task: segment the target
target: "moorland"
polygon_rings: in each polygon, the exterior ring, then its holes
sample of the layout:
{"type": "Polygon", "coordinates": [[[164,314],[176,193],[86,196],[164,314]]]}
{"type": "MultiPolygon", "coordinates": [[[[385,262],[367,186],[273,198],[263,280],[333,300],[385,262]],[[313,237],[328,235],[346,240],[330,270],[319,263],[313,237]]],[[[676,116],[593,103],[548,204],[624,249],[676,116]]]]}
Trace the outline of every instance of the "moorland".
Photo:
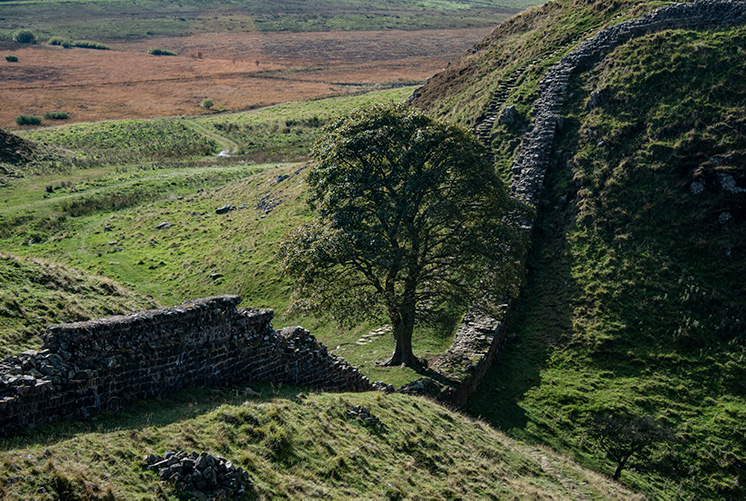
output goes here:
{"type": "Polygon", "coordinates": [[[12,126],[14,117],[20,114],[42,115],[46,111],[66,111],[72,121],[168,116],[199,113],[202,99],[214,99],[217,109],[242,110],[291,101],[299,101],[418,84],[447,65],[449,61],[484,37],[495,25],[519,10],[538,2],[514,1],[490,2],[376,2],[375,6],[362,2],[344,0],[284,3],[282,8],[266,2],[245,2],[75,1],[3,1],[0,10],[0,50],[19,57],[19,64],[0,64],[0,99],[9,104],[0,110],[0,127],[12,126]],[[48,44],[52,40],[92,40],[111,50],[93,50],[48,44]],[[39,43],[27,45],[14,43],[9,39],[20,30],[29,30],[37,36],[39,43]],[[155,56],[147,53],[152,47],[172,52],[174,56],[155,56]]]}

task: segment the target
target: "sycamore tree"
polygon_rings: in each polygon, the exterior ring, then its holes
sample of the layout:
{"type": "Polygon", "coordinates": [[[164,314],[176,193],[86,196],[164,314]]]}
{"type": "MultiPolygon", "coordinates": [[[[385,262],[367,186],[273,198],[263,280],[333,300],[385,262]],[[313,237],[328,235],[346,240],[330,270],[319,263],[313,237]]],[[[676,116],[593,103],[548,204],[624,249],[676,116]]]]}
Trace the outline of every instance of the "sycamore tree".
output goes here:
{"type": "Polygon", "coordinates": [[[464,128],[436,120],[403,105],[378,105],[361,108],[330,123],[310,153],[315,161],[308,176],[308,202],[316,218],[286,234],[277,253],[284,272],[297,279],[294,294],[294,306],[329,313],[344,324],[373,319],[391,323],[396,346],[392,356],[384,365],[405,365],[419,370],[422,366],[411,350],[414,324],[434,320],[445,305],[466,307],[483,297],[496,298],[517,286],[518,268],[516,264],[521,252],[521,233],[512,222],[519,208],[485,157],[483,147],[464,128]]]}

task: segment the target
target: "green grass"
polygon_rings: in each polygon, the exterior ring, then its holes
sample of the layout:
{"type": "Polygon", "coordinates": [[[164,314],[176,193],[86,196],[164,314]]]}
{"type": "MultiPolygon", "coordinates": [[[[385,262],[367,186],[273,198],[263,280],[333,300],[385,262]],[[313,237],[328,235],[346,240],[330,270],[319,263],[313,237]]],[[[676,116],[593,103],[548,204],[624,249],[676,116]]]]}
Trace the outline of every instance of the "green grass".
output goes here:
{"type": "Polygon", "coordinates": [[[531,10],[498,26],[477,51],[465,54],[424,86],[415,104],[432,114],[453,120],[472,127],[486,110],[500,83],[516,70],[522,70],[521,76],[510,91],[505,104],[514,104],[524,120],[509,128],[496,122],[494,132],[501,136],[494,148],[499,152],[498,164],[511,157],[519,143],[534,101],[538,98],[538,83],[546,70],[574,47],[580,39],[590,36],[601,28],[631,18],[664,4],[664,2],[644,0],[623,0],[612,2],[587,2],[583,0],[557,0],[531,10]]]}
{"type": "Polygon", "coordinates": [[[530,264],[529,284],[521,299],[511,331],[515,336],[469,409],[519,438],[540,442],[573,455],[585,465],[610,473],[614,470],[589,438],[588,426],[591,413],[650,415],[672,430],[676,438],[634,462],[622,475],[622,481],[657,498],[738,498],[744,495],[743,457],[746,416],[746,348],[745,227],[741,196],[717,188],[717,174],[733,175],[743,185],[746,132],[743,80],[746,76],[739,61],[746,46],[746,28],[727,30],[661,33],[634,40],[614,52],[588,81],[586,74],[576,78],[570,91],[576,96],[564,108],[565,124],[554,150],[562,150],[550,172],[530,264]],[[589,92],[604,88],[603,104],[589,113],[585,106],[589,92]],[[689,189],[694,178],[707,179],[707,190],[697,197],[689,189]],[[734,217],[724,224],[718,218],[726,211],[734,217]]]}
{"type": "Polygon", "coordinates": [[[39,130],[23,134],[23,137],[51,146],[72,150],[83,154],[88,161],[97,164],[108,164],[165,159],[180,159],[190,157],[200,157],[219,151],[219,144],[176,119],[164,118],[151,120],[133,120],[107,121],[69,125],[39,130]]]}
{"type": "Polygon", "coordinates": [[[247,398],[240,387],[230,390],[191,390],[163,400],[138,403],[122,414],[99,417],[95,422],[49,426],[0,442],[0,496],[7,498],[60,498],[64,488],[72,498],[111,495],[118,499],[178,499],[178,493],[142,467],[142,457],[152,452],[161,454],[167,450],[205,451],[225,457],[250,472],[257,498],[394,499],[414,498],[431,499],[538,497],[564,498],[580,494],[596,499],[633,499],[633,494],[551,452],[511,440],[483,423],[470,420],[427,400],[400,395],[304,393],[297,389],[251,384],[263,396],[247,398]],[[370,428],[357,419],[345,416],[347,408],[361,404],[383,423],[384,428],[370,428]]]}
{"type": "Polygon", "coordinates": [[[38,332],[53,324],[86,320],[158,307],[152,299],[133,293],[108,279],[71,269],[58,264],[39,259],[22,258],[0,252],[0,359],[21,350],[39,347],[38,332]]]}
{"type": "Polygon", "coordinates": [[[60,0],[44,1],[3,1],[3,15],[7,20],[0,30],[0,35],[10,36],[20,28],[32,29],[39,37],[100,39],[109,40],[165,36],[183,36],[188,34],[251,31],[314,31],[347,30],[414,29],[485,26],[495,25],[519,9],[543,2],[522,0],[431,0],[422,2],[390,0],[372,3],[366,0],[314,0],[285,2],[282,6],[257,0],[224,2],[215,0],[202,1],[192,0],[166,3],[154,0],[139,0],[134,4],[128,0],[107,0],[103,1],[81,0],[66,1],[60,0]]]}
{"type": "Polygon", "coordinates": [[[200,118],[193,121],[212,131],[237,143],[239,155],[256,162],[298,161],[307,160],[310,147],[324,125],[332,118],[356,108],[370,103],[391,101],[400,102],[409,97],[413,91],[413,86],[372,92],[359,95],[277,105],[252,111],[247,113],[223,114],[200,118]]]}
{"type": "MultiPolygon", "coordinates": [[[[363,346],[355,343],[373,326],[361,325],[350,330],[341,329],[325,318],[288,318],[284,313],[291,291],[291,282],[280,277],[274,254],[274,244],[282,234],[311,217],[302,199],[304,173],[302,164],[251,167],[244,165],[229,165],[161,170],[134,170],[119,174],[110,169],[77,171],[80,177],[63,174],[31,177],[15,182],[14,197],[0,205],[0,228],[4,233],[3,247],[21,255],[44,257],[107,277],[167,305],[176,304],[188,299],[219,294],[240,294],[246,305],[277,310],[276,326],[300,324],[309,329],[332,349],[363,369],[369,377],[402,384],[420,376],[408,369],[375,367],[375,361],[386,359],[394,349],[391,335],[382,336],[363,346]],[[225,215],[217,215],[214,210],[227,204],[237,208],[225,215]],[[162,222],[171,222],[171,227],[160,230],[156,228],[162,222]],[[265,214],[265,208],[277,202],[277,206],[265,214]],[[278,176],[291,176],[278,184],[278,176]]],[[[415,348],[421,356],[438,354],[448,347],[450,335],[423,328],[415,337],[415,348]]]]}
{"type": "MultiPolygon", "coordinates": [[[[109,121],[50,128],[23,134],[50,149],[66,148],[69,160],[26,167],[27,177],[12,179],[8,187],[0,189],[0,240],[3,249],[22,256],[41,257],[110,279],[168,306],[189,299],[219,294],[240,294],[244,299],[243,305],[275,309],[275,326],[304,325],[336,353],[348,359],[373,380],[384,380],[397,386],[421,377],[410,369],[377,367],[376,362],[386,360],[393,350],[393,335],[366,336],[369,331],[384,326],[365,324],[343,330],[327,318],[289,317],[285,312],[293,284],[280,276],[273,252],[280,235],[311,217],[303,199],[305,164],[258,164],[264,160],[306,160],[308,148],[327,120],[368,102],[406,99],[412,88],[386,90],[364,95],[281,105],[237,114],[223,114],[190,119],[172,119],[109,121]],[[235,140],[240,156],[230,158],[196,157],[208,144],[213,152],[230,145],[235,140]],[[225,138],[222,145],[199,130],[200,126],[225,138]],[[220,216],[214,210],[228,204],[236,209],[220,216]],[[161,222],[171,222],[170,228],[156,229],[161,222]],[[150,148],[163,158],[150,158],[150,148]],[[279,176],[289,177],[277,183],[279,176]]],[[[415,353],[431,359],[449,347],[453,332],[449,329],[421,326],[414,335],[415,353]]]]}

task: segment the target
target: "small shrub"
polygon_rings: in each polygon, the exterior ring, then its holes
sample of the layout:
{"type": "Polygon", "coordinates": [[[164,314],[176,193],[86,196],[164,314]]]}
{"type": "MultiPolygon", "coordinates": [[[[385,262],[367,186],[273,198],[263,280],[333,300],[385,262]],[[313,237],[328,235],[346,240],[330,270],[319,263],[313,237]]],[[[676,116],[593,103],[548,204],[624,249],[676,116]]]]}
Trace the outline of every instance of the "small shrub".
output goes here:
{"type": "Polygon", "coordinates": [[[31,44],[36,43],[37,40],[35,35],[31,31],[27,30],[21,30],[16,33],[13,37],[13,41],[20,43],[31,44]]]}
{"type": "Polygon", "coordinates": [[[203,99],[200,105],[203,109],[210,110],[214,105],[214,101],[210,98],[207,98],[203,99]]]}
{"type": "Polygon", "coordinates": [[[16,124],[20,126],[25,125],[41,125],[42,120],[40,117],[32,115],[24,115],[22,114],[15,117],[16,124]]]}
{"type": "Polygon", "coordinates": [[[49,112],[45,112],[44,114],[44,118],[46,119],[55,120],[63,120],[68,119],[70,118],[70,114],[66,112],[58,111],[53,111],[49,112]]]}
{"type": "Polygon", "coordinates": [[[89,40],[76,40],[72,42],[72,46],[80,48],[92,49],[99,50],[110,50],[110,47],[104,44],[97,42],[89,40]]]}
{"type": "Polygon", "coordinates": [[[68,39],[67,39],[60,37],[53,37],[48,40],[48,44],[52,46],[62,46],[64,42],[68,42],[68,39]]]}
{"type": "Polygon", "coordinates": [[[161,56],[176,56],[179,55],[175,52],[170,50],[158,48],[149,48],[147,52],[152,55],[161,56]]]}
{"type": "Polygon", "coordinates": [[[18,57],[14,55],[6,55],[4,59],[8,62],[18,62],[18,57]]]}

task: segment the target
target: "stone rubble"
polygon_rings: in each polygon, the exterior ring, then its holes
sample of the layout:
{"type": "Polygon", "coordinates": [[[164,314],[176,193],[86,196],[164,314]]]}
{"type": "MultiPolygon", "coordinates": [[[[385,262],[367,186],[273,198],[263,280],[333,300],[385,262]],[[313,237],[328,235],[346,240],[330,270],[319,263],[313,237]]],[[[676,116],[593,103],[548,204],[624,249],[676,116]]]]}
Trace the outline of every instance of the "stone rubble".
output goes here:
{"type": "Polygon", "coordinates": [[[194,452],[188,454],[183,451],[168,451],[162,456],[151,454],[143,458],[148,470],[157,473],[160,480],[169,482],[181,493],[200,500],[212,499],[217,500],[222,500],[246,496],[254,492],[249,473],[222,457],[209,454],[205,452],[200,453],[194,452]]]}
{"type": "Polygon", "coordinates": [[[385,425],[366,408],[361,405],[356,406],[349,406],[344,414],[349,418],[354,418],[360,421],[366,426],[377,429],[384,429],[385,425]]]}

